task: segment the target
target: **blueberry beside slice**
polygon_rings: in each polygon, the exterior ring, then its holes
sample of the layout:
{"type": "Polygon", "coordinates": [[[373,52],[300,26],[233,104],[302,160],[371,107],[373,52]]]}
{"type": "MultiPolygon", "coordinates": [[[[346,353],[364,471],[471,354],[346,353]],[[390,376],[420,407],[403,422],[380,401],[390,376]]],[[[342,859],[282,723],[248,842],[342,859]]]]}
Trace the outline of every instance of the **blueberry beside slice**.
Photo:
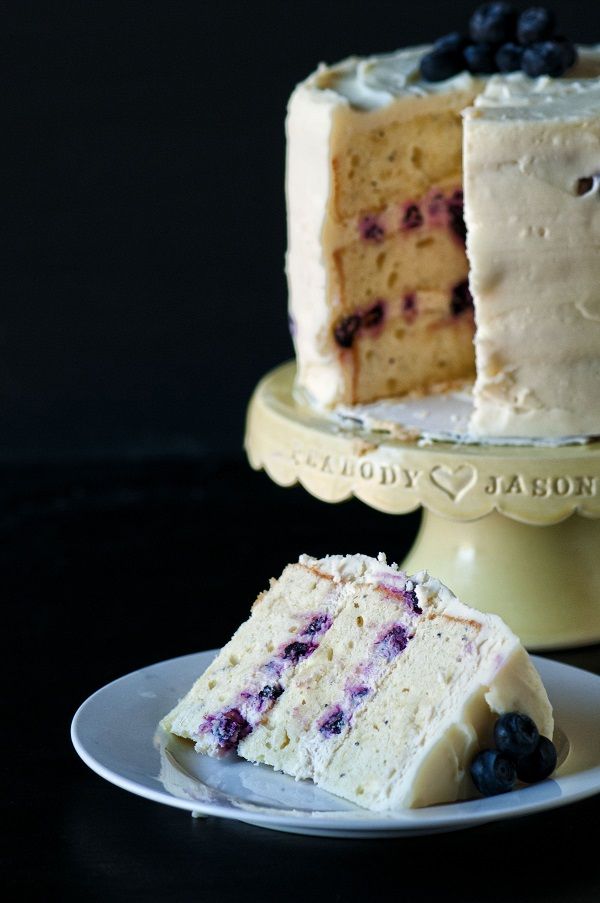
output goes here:
{"type": "Polygon", "coordinates": [[[516,782],[516,768],[511,759],[494,749],[486,749],[477,754],[470,766],[471,777],[477,789],[485,796],[491,796],[507,792],[513,789],[516,782]]]}
{"type": "Polygon", "coordinates": [[[532,753],[536,748],[539,738],[539,732],[533,720],[525,714],[517,712],[509,712],[502,715],[498,719],[494,728],[494,739],[498,750],[515,761],[532,753]]]}
{"type": "Polygon", "coordinates": [[[557,761],[557,752],[553,742],[544,736],[540,736],[538,743],[532,753],[519,759],[517,763],[517,775],[520,780],[526,783],[535,783],[541,781],[550,776],[556,767],[557,761]]]}

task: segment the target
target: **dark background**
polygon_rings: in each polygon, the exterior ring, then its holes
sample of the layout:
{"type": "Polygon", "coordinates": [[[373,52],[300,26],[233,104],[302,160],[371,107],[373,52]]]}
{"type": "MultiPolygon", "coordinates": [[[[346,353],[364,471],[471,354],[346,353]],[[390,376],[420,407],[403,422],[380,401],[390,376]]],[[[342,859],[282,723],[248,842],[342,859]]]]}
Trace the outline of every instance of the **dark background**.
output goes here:
{"type": "MultiPolygon", "coordinates": [[[[6,458],[114,454],[202,454],[211,451],[239,453],[245,407],[252,388],[265,371],[292,355],[286,320],[284,170],[284,115],[289,92],[322,60],[332,62],[353,53],[370,53],[426,41],[464,22],[476,3],[387,0],[295,0],[291,2],[136,2],[29,2],[3,3],[2,56],[3,150],[5,154],[2,247],[6,279],[0,306],[0,456],[6,458]]],[[[598,2],[556,2],[564,32],[583,42],[600,40],[598,2]]]]}
{"type": "MultiPolygon", "coordinates": [[[[538,816],[452,835],[384,842],[351,842],[292,837],[219,820],[193,821],[186,813],[142,800],[99,779],[76,757],[67,735],[74,710],[93,690],[124,673],[158,660],[217,645],[227,639],[267,580],[300,553],[385,552],[401,561],[417,531],[419,516],[389,517],[353,501],[337,506],[322,504],[299,488],[283,490],[249,468],[242,453],[244,410],[257,379],[292,353],[286,322],[283,113],[290,90],[318,63],[428,40],[462,22],[473,3],[341,2],[90,2],[4,3],[0,8],[2,139],[2,271],[5,278],[0,307],[0,594],[5,655],[2,823],[10,835],[0,848],[9,900],[129,901],[367,899],[389,887],[397,900],[595,902],[600,895],[597,865],[586,849],[599,815],[596,799],[538,816]]],[[[598,3],[556,3],[565,31],[581,41],[600,40],[598,3]]],[[[563,660],[600,670],[599,649],[561,653],[563,660]]]]}

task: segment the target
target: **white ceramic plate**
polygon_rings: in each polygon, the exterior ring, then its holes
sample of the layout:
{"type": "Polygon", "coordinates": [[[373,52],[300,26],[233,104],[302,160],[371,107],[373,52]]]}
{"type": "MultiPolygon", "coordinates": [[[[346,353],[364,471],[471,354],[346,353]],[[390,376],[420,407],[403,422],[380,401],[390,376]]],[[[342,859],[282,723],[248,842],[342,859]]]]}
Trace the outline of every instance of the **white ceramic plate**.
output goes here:
{"type": "Polygon", "coordinates": [[[125,676],[103,687],[82,704],[72,722],[71,735],[76,750],[90,768],[112,783],[148,799],[202,814],[236,819],[258,826],[296,833],[342,837],[372,837],[423,834],[461,829],[500,819],[534,813],[585,798],[600,791],[600,676],[545,659],[533,657],[553,703],[558,731],[554,738],[559,748],[559,767],[553,779],[499,796],[415,810],[380,813],[363,810],[304,781],[298,782],[265,766],[255,766],[236,757],[218,760],[196,754],[191,743],[167,735],[156,725],[210,663],[216,652],[206,651],[155,664],[125,676]]]}

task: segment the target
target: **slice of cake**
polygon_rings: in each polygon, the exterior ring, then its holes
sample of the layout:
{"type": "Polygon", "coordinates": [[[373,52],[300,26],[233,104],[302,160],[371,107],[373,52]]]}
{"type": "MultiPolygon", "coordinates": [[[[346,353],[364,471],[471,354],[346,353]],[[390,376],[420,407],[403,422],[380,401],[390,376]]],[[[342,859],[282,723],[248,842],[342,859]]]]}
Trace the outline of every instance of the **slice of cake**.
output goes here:
{"type": "Polygon", "coordinates": [[[497,616],[482,614],[460,603],[444,585],[424,572],[410,578],[380,555],[378,559],[357,555],[315,559],[302,555],[254,604],[251,615],[162,724],[166,730],[194,741],[197,751],[218,756],[232,750],[252,762],[268,764],[299,779],[307,777],[325,789],[365,807],[379,810],[423,806],[476,796],[468,767],[476,752],[490,742],[495,718],[505,711],[519,711],[533,718],[543,736],[553,737],[552,711],[540,678],[519,640],[497,616]]]}
{"type": "Polygon", "coordinates": [[[517,74],[510,79],[492,80],[465,117],[465,189],[471,286],[477,311],[475,409],[471,427],[475,434],[517,436],[600,434],[600,125],[600,81],[531,80],[517,74]]]}

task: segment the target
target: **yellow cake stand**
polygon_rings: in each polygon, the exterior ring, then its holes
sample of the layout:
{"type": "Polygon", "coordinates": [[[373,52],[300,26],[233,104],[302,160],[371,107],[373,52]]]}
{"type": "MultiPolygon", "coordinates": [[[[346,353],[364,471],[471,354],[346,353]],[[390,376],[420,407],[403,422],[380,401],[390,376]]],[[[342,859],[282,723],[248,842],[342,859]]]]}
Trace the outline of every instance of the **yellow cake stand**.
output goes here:
{"type": "Polygon", "coordinates": [[[374,508],[392,514],[403,514],[423,506],[423,519],[418,537],[402,566],[409,574],[425,568],[448,584],[467,604],[500,614],[529,648],[555,649],[600,641],[600,443],[555,448],[464,445],[437,443],[427,445],[391,438],[390,434],[343,428],[339,423],[298,403],[292,395],[295,367],[290,362],[269,373],[257,386],[248,410],[245,446],[253,469],[264,469],[275,482],[286,487],[299,482],[312,494],[325,502],[339,502],[354,496],[374,508]]]}

